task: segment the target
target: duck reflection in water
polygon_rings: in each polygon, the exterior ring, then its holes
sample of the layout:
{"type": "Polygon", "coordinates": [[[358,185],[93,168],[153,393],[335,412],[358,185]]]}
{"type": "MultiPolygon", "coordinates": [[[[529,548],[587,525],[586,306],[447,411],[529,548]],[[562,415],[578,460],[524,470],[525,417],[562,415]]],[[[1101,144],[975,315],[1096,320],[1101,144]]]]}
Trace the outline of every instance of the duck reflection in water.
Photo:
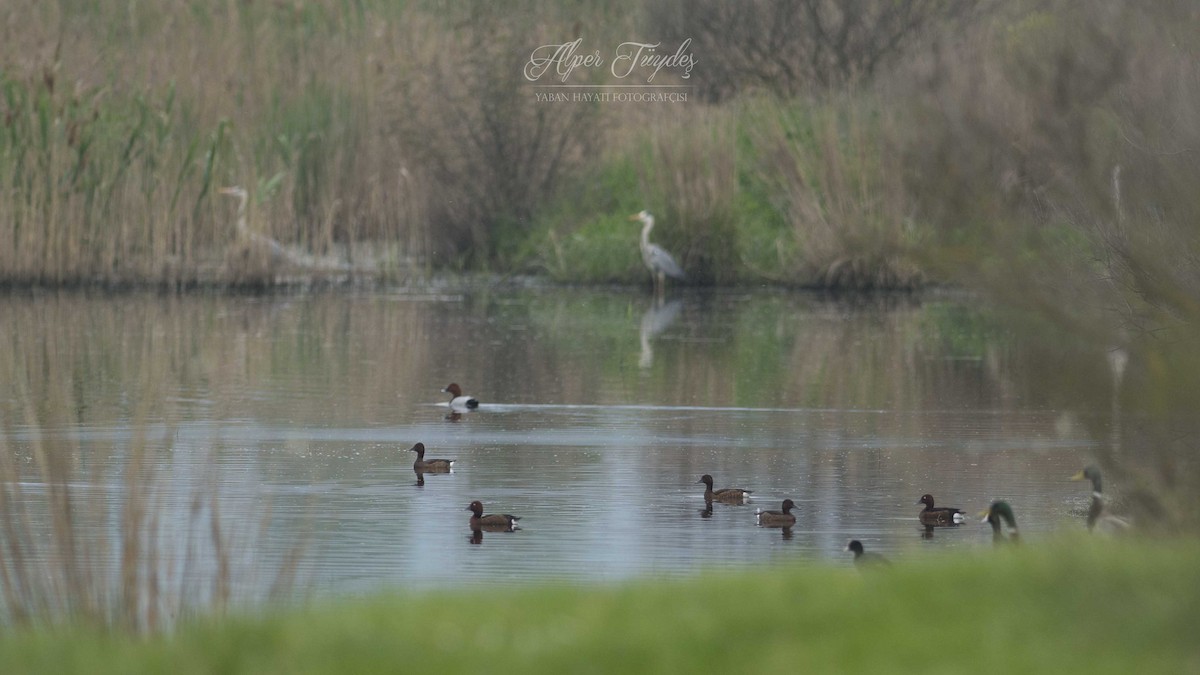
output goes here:
{"type": "Polygon", "coordinates": [[[450,422],[460,422],[463,418],[463,413],[456,411],[452,411],[444,416],[444,420],[450,422]]]}
{"type": "Polygon", "coordinates": [[[478,545],[482,544],[483,538],[483,533],[482,529],[473,529],[469,538],[468,539],[469,543],[474,545],[478,545]]]}
{"type": "Polygon", "coordinates": [[[713,512],[713,504],[712,500],[705,500],[705,508],[700,511],[700,517],[706,519],[712,518],[713,512]]]}
{"type": "Polygon", "coordinates": [[[652,366],[654,355],[651,341],[669,327],[676,320],[683,305],[682,300],[673,300],[664,304],[661,297],[655,299],[643,315],[641,319],[639,332],[641,352],[639,358],[639,367],[646,370],[652,366]]]}

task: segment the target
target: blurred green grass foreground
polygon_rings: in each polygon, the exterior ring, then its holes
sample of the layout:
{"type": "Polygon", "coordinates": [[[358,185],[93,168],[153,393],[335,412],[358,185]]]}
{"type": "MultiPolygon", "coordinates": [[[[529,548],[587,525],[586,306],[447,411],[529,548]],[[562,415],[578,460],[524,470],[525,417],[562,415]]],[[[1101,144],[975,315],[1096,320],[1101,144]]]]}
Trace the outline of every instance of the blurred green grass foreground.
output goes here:
{"type": "Polygon", "coordinates": [[[1200,548],[1193,542],[1100,541],[1068,536],[1066,541],[981,552],[965,557],[908,558],[881,569],[855,570],[823,565],[791,565],[738,572],[712,572],[685,579],[644,579],[611,586],[570,587],[559,585],[385,594],[373,599],[326,602],[265,617],[241,617],[184,626],[176,635],[146,639],[63,629],[9,633],[0,638],[0,661],[8,673],[307,673],[436,672],[440,673],[723,672],[884,673],[1182,673],[1200,670],[1200,645],[1195,638],[1200,619],[1200,548]]]}

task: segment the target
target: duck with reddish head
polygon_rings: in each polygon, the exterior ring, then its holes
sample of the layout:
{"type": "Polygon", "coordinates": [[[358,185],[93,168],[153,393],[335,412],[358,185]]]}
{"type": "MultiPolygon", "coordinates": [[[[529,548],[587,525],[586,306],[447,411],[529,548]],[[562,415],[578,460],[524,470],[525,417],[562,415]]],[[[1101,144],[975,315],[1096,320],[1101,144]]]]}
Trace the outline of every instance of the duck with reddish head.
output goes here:
{"type": "Polygon", "coordinates": [[[473,410],[479,408],[479,403],[478,399],[472,396],[464,395],[460,386],[456,383],[451,383],[441,390],[444,393],[449,393],[451,397],[448,403],[452,410],[473,410]]]}

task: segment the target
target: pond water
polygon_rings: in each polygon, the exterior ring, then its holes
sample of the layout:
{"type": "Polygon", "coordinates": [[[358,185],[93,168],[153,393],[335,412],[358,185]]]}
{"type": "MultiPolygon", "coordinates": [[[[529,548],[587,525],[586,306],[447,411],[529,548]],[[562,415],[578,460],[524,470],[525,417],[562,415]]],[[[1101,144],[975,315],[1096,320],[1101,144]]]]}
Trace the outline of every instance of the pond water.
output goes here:
{"type": "MultiPolygon", "coordinates": [[[[1090,443],[1075,413],[1044,408],[1035,378],[1012,338],[962,298],[883,297],[850,301],[786,292],[677,293],[660,304],[638,290],[429,290],[264,297],[48,294],[9,296],[0,300],[3,422],[19,497],[35,515],[49,494],[44,458],[63,456],[75,497],[92,516],[79,521],[91,541],[109,541],[96,563],[116,565],[120,512],[135,457],[141,457],[162,546],[178,553],[206,537],[205,513],[218,512],[244,586],[265,586],[299,543],[299,587],[322,594],[548,579],[587,582],[801,561],[849,566],[848,538],[898,560],[992,545],[990,529],[978,522],[926,532],[916,521],[922,493],[975,515],[996,498],[1009,499],[1028,542],[1081,528],[1089,490],[1066,479],[1088,461],[1090,443]],[[521,531],[471,534],[466,505],[477,498],[489,512],[519,514],[521,531]],[[705,505],[698,479],[707,472],[718,484],[754,490],[748,505],[705,505]],[[784,497],[796,501],[797,526],[787,530],[756,527],[755,508],[778,509],[784,497]],[[457,459],[454,473],[414,475],[410,447],[420,440],[430,456],[457,459]],[[452,415],[440,390],[453,380],[483,401],[478,410],[452,415]]],[[[40,549],[32,557],[54,558],[54,550],[40,549]]]]}

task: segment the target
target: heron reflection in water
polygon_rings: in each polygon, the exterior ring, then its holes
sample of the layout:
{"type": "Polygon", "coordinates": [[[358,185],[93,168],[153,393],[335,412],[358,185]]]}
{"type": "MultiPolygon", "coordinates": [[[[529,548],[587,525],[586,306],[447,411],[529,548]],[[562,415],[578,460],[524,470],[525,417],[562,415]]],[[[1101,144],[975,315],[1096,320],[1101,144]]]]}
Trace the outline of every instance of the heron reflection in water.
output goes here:
{"type": "Polygon", "coordinates": [[[664,304],[661,298],[656,298],[642,316],[639,329],[640,345],[639,367],[646,370],[653,365],[653,353],[652,340],[667,329],[676,320],[683,305],[682,301],[677,299],[664,304]]]}

